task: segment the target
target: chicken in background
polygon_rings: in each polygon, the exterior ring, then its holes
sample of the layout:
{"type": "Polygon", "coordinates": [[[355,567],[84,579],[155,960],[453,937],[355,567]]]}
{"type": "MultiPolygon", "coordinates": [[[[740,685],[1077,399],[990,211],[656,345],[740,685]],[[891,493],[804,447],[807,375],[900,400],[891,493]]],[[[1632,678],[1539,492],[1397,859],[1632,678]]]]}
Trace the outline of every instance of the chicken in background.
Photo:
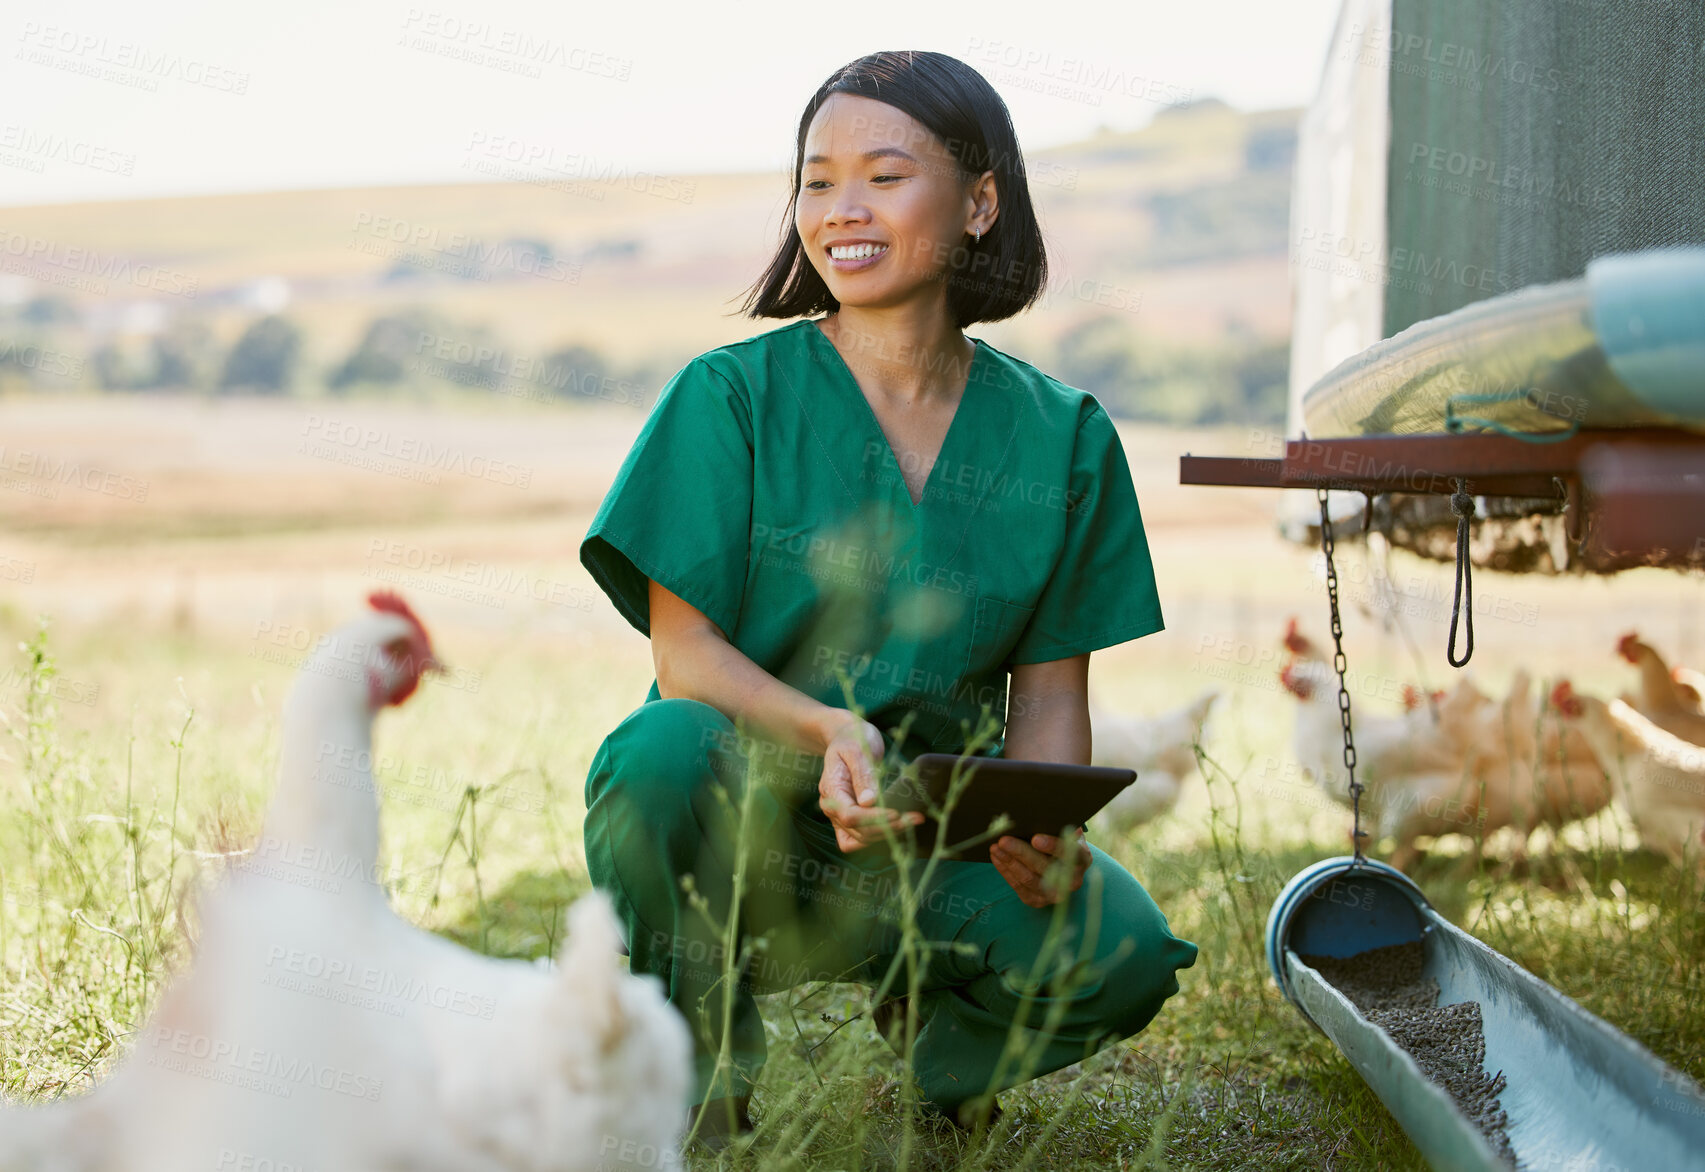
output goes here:
{"type": "Polygon", "coordinates": [[[1689,860],[1701,876],[1705,876],[1705,747],[1669,732],[1620,699],[1608,701],[1575,692],[1567,679],[1555,685],[1551,703],[1583,734],[1612,778],[1644,843],[1678,862],[1689,860]]]}
{"type": "Polygon", "coordinates": [[[1655,649],[1640,640],[1636,632],[1631,631],[1620,639],[1617,645],[1618,654],[1639,670],[1638,692],[1623,694],[1623,701],[1653,723],[1671,733],[1696,744],[1705,743],[1705,712],[1701,711],[1700,673],[1684,668],[1671,669],[1655,649]]]}
{"type": "Polygon", "coordinates": [[[284,706],[277,788],[256,848],[202,896],[202,931],[187,969],[172,978],[116,1070],[90,1093],[44,1106],[0,1107],[0,1168],[8,1172],[168,1172],[241,1166],[327,1170],[405,1168],[418,1172],[534,1172],[625,1168],[676,1169],[690,1086],[691,1043],[686,1024],[653,977],[628,973],[619,955],[620,929],[605,895],[593,891],[568,909],[569,935],[555,966],[488,958],[410,924],[392,912],[378,873],[379,803],[370,770],[374,716],[414,694],[422,673],[438,666],[425,629],[400,597],[379,590],[369,596],[370,611],[325,638],[300,671],[284,706]]]}
{"type": "Polygon", "coordinates": [[[1511,856],[1515,862],[1525,858],[1529,836],[1542,825],[1554,830],[1599,812],[1610,803],[1614,790],[1590,742],[1577,726],[1564,720],[1560,711],[1534,694],[1531,676],[1519,668],[1503,701],[1481,712],[1471,742],[1473,746],[1465,777],[1478,790],[1477,815],[1486,833],[1509,826],[1519,833],[1511,856]]]}
{"type": "Polygon", "coordinates": [[[1705,714],[1705,673],[1679,665],[1671,668],[1671,675],[1684,706],[1699,714],[1705,714]]]}
{"type": "MultiPolygon", "coordinates": [[[[1405,711],[1400,715],[1369,714],[1364,707],[1353,709],[1352,727],[1371,843],[1390,836],[1395,844],[1387,862],[1407,871],[1422,855],[1417,839],[1455,833],[1483,836],[1507,826],[1518,830],[1517,859],[1524,855],[1527,836],[1540,825],[1556,828],[1600,810],[1612,796],[1589,743],[1576,731],[1539,708],[1528,673],[1517,672],[1504,699],[1495,702],[1465,674],[1453,689],[1425,695],[1411,685],[1403,690],[1405,711]]],[[[1301,634],[1293,618],[1283,641],[1292,658],[1281,672],[1281,682],[1299,701],[1294,745],[1301,767],[1338,801],[1350,805],[1337,694],[1337,678],[1323,648],[1301,634]]]]}
{"type": "MultiPolygon", "coordinates": [[[[1436,710],[1411,689],[1406,692],[1407,711],[1393,715],[1370,713],[1365,706],[1353,706],[1352,727],[1357,759],[1357,779],[1364,787],[1363,804],[1369,848],[1387,836],[1397,843],[1388,862],[1403,870],[1421,857],[1416,838],[1473,830],[1477,796],[1463,784],[1482,710],[1492,702],[1466,678],[1454,690],[1437,698],[1436,710]]],[[[1336,672],[1324,649],[1301,633],[1293,617],[1282,642],[1292,658],[1281,669],[1280,682],[1298,703],[1293,742],[1299,765],[1321,789],[1348,808],[1350,804],[1336,672]]]]}
{"type": "MultiPolygon", "coordinates": [[[[1451,694],[1436,693],[1437,710],[1422,701],[1412,686],[1405,690],[1406,711],[1392,715],[1369,712],[1364,704],[1353,710],[1353,734],[1356,747],[1358,780],[1371,789],[1384,780],[1459,769],[1468,751],[1463,741],[1478,713],[1490,700],[1466,678],[1451,694]]],[[[1291,657],[1279,672],[1280,683],[1299,702],[1293,740],[1299,764],[1323,789],[1348,806],[1348,775],[1343,762],[1343,732],[1338,700],[1339,681],[1326,650],[1300,633],[1297,620],[1291,619],[1283,643],[1291,657]]]]}
{"type": "Polygon", "coordinates": [[[1173,809],[1188,777],[1199,768],[1194,745],[1201,743],[1206,716],[1220,694],[1218,689],[1208,689],[1187,705],[1154,719],[1115,713],[1091,704],[1092,765],[1130,768],[1137,772],[1136,780],[1093,817],[1092,825],[1117,837],[1173,809]]]}

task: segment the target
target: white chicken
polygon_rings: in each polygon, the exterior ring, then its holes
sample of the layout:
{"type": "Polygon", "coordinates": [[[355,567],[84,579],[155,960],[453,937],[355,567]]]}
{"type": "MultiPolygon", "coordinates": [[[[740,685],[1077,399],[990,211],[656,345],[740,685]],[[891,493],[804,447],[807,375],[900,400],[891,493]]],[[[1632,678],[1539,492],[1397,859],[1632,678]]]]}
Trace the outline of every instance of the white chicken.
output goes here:
{"type": "Polygon", "coordinates": [[[427,633],[401,598],[382,590],[368,597],[372,610],[324,639],[303,667],[285,704],[277,790],[256,849],[202,898],[202,931],[188,970],[174,977],[116,1071],[88,1094],[49,1106],[0,1109],[0,1168],[7,1172],[183,1172],[220,1169],[410,1169],[418,1172],[676,1168],[689,1091],[691,1044],[686,1025],[652,977],[628,974],[618,956],[619,930],[605,895],[593,891],[569,909],[569,935],[554,972],[533,963],[489,959],[409,924],[391,911],[378,877],[378,802],[370,770],[374,716],[413,694],[422,671],[437,668],[427,633]]]}
{"type": "MultiPolygon", "coordinates": [[[[1486,835],[1507,825],[1519,831],[1517,855],[1524,853],[1527,834],[1540,825],[1559,826],[1602,809],[1612,796],[1590,746],[1578,733],[1540,711],[1526,673],[1518,671],[1504,700],[1495,702],[1465,676],[1449,693],[1434,693],[1430,704],[1411,686],[1403,690],[1406,711],[1400,716],[1353,710],[1352,728],[1357,752],[1357,778],[1363,785],[1372,842],[1388,836],[1396,841],[1388,862],[1406,870],[1422,855],[1416,839],[1451,833],[1486,835]]],[[[1294,742],[1300,765],[1334,798],[1349,805],[1336,675],[1323,650],[1300,634],[1293,619],[1284,641],[1293,658],[1281,671],[1281,682],[1300,701],[1294,742]]]]}
{"type": "MultiPolygon", "coordinates": [[[[1359,780],[1372,791],[1390,780],[1444,771],[1456,775],[1467,758],[1463,734],[1490,699],[1465,680],[1455,691],[1439,700],[1436,716],[1433,708],[1417,701],[1415,691],[1406,688],[1406,712],[1394,715],[1367,712],[1366,707],[1355,707],[1352,721],[1359,780]]],[[[1337,675],[1324,650],[1300,633],[1296,619],[1291,620],[1283,642],[1292,657],[1280,670],[1280,683],[1299,702],[1293,740],[1299,763],[1325,791],[1348,805],[1349,773],[1345,770],[1337,675]]]]}
{"type": "Polygon", "coordinates": [[[1197,768],[1195,745],[1202,741],[1204,722],[1219,693],[1217,689],[1208,689],[1186,706],[1152,719],[1115,713],[1091,704],[1092,765],[1129,768],[1137,771],[1137,778],[1092,818],[1092,825],[1117,837],[1173,809],[1188,778],[1197,768]]]}
{"type": "Polygon", "coordinates": [[[1542,708],[1527,671],[1517,670],[1503,702],[1480,709],[1471,739],[1474,747],[1464,776],[1473,789],[1476,817],[1485,832],[1512,826],[1518,833],[1513,855],[1518,859],[1525,856],[1528,836],[1539,826],[1558,828],[1596,813],[1612,801],[1612,786],[1591,744],[1576,725],[1563,720],[1555,708],[1542,708]]]}
{"type": "Polygon", "coordinates": [[[1705,673],[1683,666],[1677,665],[1671,669],[1671,675],[1675,685],[1677,694],[1683,705],[1697,714],[1705,714],[1705,673]]]}
{"type": "Polygon", "coordinates": [[[1561,681],[1553,691],[1552,702],[1584,735],[1616,782],[1643,842],[1677,861],[1688,859],[1705,875],[1705,748],[1666,731],[1620,699],[1609,701],[1575,693],[1568,681],[1561,681]]]}
{"type": "MultiPolygon", "coordinates": [[[[1414,702],[1415,692],[1408,690],[1409,706],[1401,715],[1371,713],[1363,706],[1353,707],[1352,727],[1357,759],[1356,778],[1364,786],[1365,850],[1389,835],[1397,841],[1390,863],[1404,870],[1420,856],[1415,838],[1472,829],[1475,811],[1462,809],[1463,772],[1470,757],[1473,725],[1488,699],[1466,680],[1434,707],[1414,702]]],[[[1296,619],[1291,619],[1283,643],[1292,656],[1280,671],[1280,682],[1299,701],[1293,742],[1299,765],[1333,800],[1350,805],[1349,774],[1345,767],[1337,676],[1323,649],[1300,633],[1296,619]]]]}
{"type": "Polygon", "coordinates": [[[1657,651],[1639,639],[1637,633],[1630,632],[1619,639],[1617,653],[1639,670],[1639,691],[1631,695],[1625,694],[1624,701],[1646,718],[1672,734],[1696,744],[1705,743],[1705,716],[1701,710],[1701,694],[1694,682],[1700,675],[1685,668],[1671,669],[1657,651]]]}

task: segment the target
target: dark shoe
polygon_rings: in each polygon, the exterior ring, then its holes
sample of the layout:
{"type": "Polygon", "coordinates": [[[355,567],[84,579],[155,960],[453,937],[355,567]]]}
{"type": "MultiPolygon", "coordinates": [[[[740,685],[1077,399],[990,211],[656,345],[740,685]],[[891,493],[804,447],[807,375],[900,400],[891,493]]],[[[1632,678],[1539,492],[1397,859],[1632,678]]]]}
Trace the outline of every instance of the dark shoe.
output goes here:
{"type": "Polygon", "coordinates": [[[889,997],[876,1005],[871,1010],[873,1024],[878,1034],[896,1055],[903,1057],[902,1048],[909,997],[905,996],[889,997]]]}
{"type": "Polygon", "coordinates": [[[687,1116],[687,1128],[690,1133],[702,1113],[703,1121],[695,1137],[696,1141],[712,1151],[721,1151],[740,1136],[751,1134],[755,1128],[749,1113],[750,1095],[721,1098],[690,1107],[687,1116]]]}
{"type": "Polygon", "coordinates": [[[991,1100],[986,1108],[980,1108],[970,1101],[951,1110],[926,1100],[920,1104],[920,1111],[926,1119],[938,1120],[967,1136],[986,1129],[992,1129],[1002,1117],[1003,1113],[998,1104],[991,1100]]]}

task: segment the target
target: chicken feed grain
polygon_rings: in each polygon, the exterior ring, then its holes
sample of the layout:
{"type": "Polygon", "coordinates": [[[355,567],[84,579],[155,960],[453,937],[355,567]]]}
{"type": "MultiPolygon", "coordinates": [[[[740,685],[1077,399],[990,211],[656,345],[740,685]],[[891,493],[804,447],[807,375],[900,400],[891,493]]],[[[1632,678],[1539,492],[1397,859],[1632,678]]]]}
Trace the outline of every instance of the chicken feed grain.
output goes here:
{"type": "Polygon", "coordinates": [[[1508,1117],[1498,1102],[1506,1082],[1502,1072],[1489,1076],[1484,1069],[1485,1047],[1481,1006],[1476,1000],[1437,1006],[1440,990],[1435,978],[1423,976],[1424,946],[1420,940],[1374,949],[1346,958],[1307,955],[1301,958],[1356,1006],[1367,1020],[1383,1030],[1418,1063],[1425,1077],[1448,1092],[1461,1112],[1479,1129],[1494,1151],[1513,1168],[1517,1163],[1506,1132],[1508,1117]]]}

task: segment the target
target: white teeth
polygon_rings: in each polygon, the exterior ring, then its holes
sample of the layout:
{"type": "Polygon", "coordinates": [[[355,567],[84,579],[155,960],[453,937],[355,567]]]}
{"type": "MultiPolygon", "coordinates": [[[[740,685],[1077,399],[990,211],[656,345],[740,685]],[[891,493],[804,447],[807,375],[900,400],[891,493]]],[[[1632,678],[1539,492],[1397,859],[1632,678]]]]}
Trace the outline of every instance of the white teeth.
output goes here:
{"type": "Polygon", "coordinates": [[[836,259],[858,259],[870,257],[887,250],[887,245],[859,244],[858,245],[838,246],[830,248],[831,256],[836,259]]]}

